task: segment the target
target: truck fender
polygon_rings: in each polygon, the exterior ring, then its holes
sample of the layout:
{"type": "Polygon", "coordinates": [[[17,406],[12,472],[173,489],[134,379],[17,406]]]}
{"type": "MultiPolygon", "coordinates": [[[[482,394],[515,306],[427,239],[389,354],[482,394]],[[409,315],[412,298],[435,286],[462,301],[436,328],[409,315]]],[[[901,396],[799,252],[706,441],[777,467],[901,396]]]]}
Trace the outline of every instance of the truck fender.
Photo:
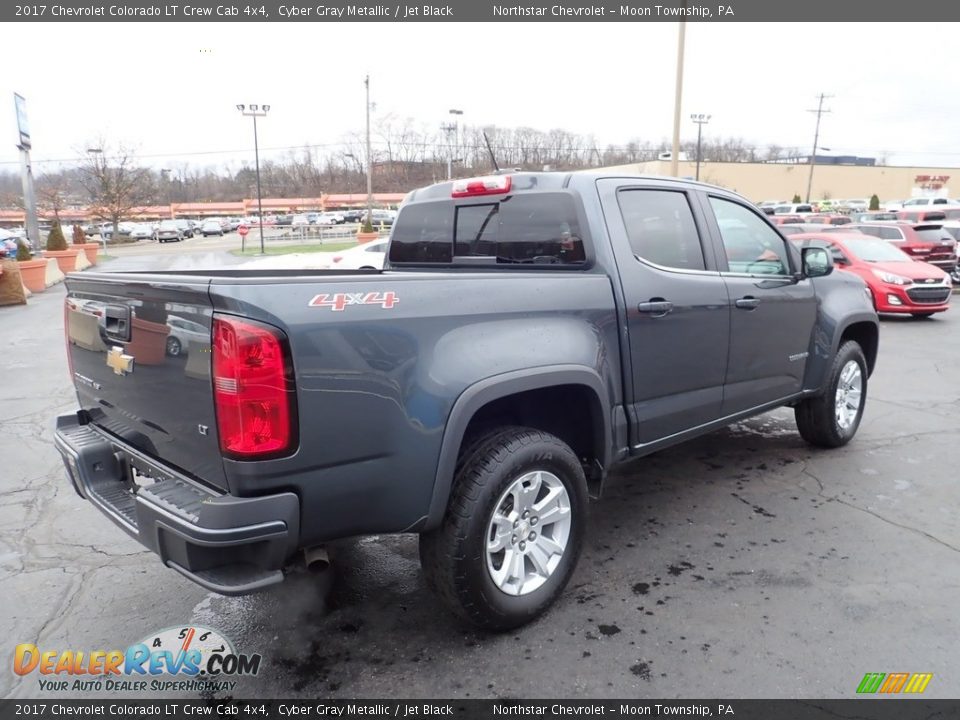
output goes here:
{"type": "Polygon", "coordinates": [[[465,434],[471,420],[480,409],[492,401],[523,392],[562,385],[576,385],[585,386],[595,395],[601,409],[602,422],[601,435],[602,440],[600,461],[604,468],[609,467],[612,445],[610,404],[606,398],[605,386],[599,374],[591,368],[577,365],[554,365],[509,372],[483,379],[469,386],[459,395],[452,408],[445,427],[428,515],[421,529],[428,530],[439,525],[445,514],[453,482],[456,463],[465,434]]]}
{"type": "MultiPolygon", "coordinates": [[[[852,314],[843,318],[843,323],[835,326],[829,334],[820,324],[815,328],[811,351],[811,361],[808,365],[804,385],[808,393],[818,395],[823,392],[828,372],[835,356],[839,349],[841,339],[852,326],[860,324],[873,326],[875,337],[879,332],[879,325],[876,314],[872,312],[861,312],[852,314]]],[[[873,348],[863,347],[868,362],[868,374],[872,374],[875,365],[877,348],[875,344],[873,348]]]]}

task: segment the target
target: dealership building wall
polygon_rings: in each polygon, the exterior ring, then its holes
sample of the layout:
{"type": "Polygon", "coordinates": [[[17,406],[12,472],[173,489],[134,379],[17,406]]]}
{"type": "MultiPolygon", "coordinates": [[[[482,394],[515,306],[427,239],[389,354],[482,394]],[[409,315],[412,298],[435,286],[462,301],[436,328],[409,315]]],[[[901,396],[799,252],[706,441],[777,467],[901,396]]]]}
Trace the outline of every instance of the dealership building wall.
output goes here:
{"type": "MultiPolygon", "coordinates": [[[[882,202],[926,195],[946,195],[960,198],[960,168],[829,165],[817,164],[814,171],[810,200],[867,198],[876,193],[882,202]]],[[[746,163],[702,162],[700,170],[700,180],[732,190],[756,202],[767,200],[790,201],[795,194],[805,200],[810,164],[746,163]]],[[[605,171],[659,175],[670,175],[670,160],[658,160],[604,168],[605,171]]],[[[692,179],[696,172],[696,162],[680,161],[678,165],[679,176],[692,179]]]]}

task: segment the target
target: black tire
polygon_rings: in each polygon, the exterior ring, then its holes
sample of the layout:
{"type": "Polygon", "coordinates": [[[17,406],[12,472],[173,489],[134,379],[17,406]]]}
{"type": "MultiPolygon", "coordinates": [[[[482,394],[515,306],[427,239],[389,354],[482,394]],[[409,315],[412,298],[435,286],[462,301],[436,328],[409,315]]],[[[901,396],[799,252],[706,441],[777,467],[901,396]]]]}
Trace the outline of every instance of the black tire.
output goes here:
{"type": "Polygon", "coordinates": [[[420,559],[428,584],[456,615],[486,630],[505,631],[532,621],[545,611],[562,592],[574,570],[581,551],[586,528],[587,488],[584,473],[576,454],[558,438],[538,430],[519,427],[494,428],[465,445],[458,462],[447,512],[440,527],[420,535],[420,559]],[[570,529],[566,546],[558,564],[542,585],[524,595],[507,594],[494,583],[487,566],[486,549],[488,526],[502,496],[509,486],[522,475],[537,469],[549,471],[562,483],[570,503],[570,529]]]}
{"type": "Polygon", "coordinates": [[[915,312],[911,313],[912,317],[919,319],[926,319],[931,317],[935,314],[932,312],[915,312]]]}
{"type": "Polygon", "coordinates": [[[176,337],[168,336],[166,343],[166,351],[168,355],[176,357],[180,355],[182,351],[182,346],[180,342],[176,337]]]}
{"type": "Polygon", "coordinates": [[[857,342],[851,340],[843,343],[838,350],[829,372],[825,392],[820,396],[804,400],[795,407],[795,418],[800,435],[810,444],[827,448],[835,448],[847,444],[855,435],[863,415],[867,396],[868,383],[866,359],[860,346],[857,342]],[[846,428],[841,426],[837,418],[836,403],[838,387],[842,371],[851,360],[859,366],[861,382],[861,393],[858,410],[852,423],[846,428]]]}

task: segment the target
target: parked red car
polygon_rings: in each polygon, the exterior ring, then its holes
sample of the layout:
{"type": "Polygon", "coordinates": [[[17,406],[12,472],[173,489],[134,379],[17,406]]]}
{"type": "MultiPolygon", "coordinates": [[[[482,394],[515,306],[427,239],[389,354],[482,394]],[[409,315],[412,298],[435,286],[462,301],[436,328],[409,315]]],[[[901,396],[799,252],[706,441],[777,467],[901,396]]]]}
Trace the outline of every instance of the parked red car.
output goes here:
{"type": "Polygon", "coordinates": [[[778,215],[768,216],[768,218],[772,223],[776,225],[795,224],[805,222],[808,216],[790,215],[782,214],[784,215],[778,215]]]}
{"type": "Polygon", "coordinates": [[[800,248],[811,246],[828,248],[838,269],[856,274],[864,280],[870,290],[876,311],[880,313],[908,313],[916,317],[927,317],[947,310],[952,292],[950,276],[937,267],[925,262],[915,260],[889,242],[867,235],[851,232],[830,232],[793,235],[789,239],[800,248]]]}
{"type": "Polygon", "coordinates": [[[930,263],[951,274],[956,270],[958,261],[956,252],[957,242],[939,223],[929,224],[914,224],[906,222],[894,223],[856,223],[835,229],[841,232],[857,232],[881,238],[895,244],[899,248],[915,259],[930,263]]]}
{"type": "Polygon", "coordinates": [[[805,221],[813,223],[819,223],[831,225],[846,225],[852,223],[852,219],[848,216],[835,213],[820,213],[806,216],[805,221]]]}
{"type": "Polygon", "coordinates": [[[903,221],[915,223],[930,223],[936,221],[943,221],[947,219],[946,213],[941,209],[935,210],[901,210],[896,212],[898,219],[903,221]]]}

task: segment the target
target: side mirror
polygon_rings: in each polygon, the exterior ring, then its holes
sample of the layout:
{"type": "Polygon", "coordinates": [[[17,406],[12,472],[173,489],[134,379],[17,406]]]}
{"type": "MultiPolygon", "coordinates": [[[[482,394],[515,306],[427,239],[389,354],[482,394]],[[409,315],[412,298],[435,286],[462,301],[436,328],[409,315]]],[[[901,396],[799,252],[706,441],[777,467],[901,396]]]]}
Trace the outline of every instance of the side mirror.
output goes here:
{"type": "Polygon", "coordinates": [[[834,265],[832,256],[829,251],[824,248],[818,247],[806,247],[801,250],[803,275],[809,278],[828,276],[834,270],[834,265]]]}

